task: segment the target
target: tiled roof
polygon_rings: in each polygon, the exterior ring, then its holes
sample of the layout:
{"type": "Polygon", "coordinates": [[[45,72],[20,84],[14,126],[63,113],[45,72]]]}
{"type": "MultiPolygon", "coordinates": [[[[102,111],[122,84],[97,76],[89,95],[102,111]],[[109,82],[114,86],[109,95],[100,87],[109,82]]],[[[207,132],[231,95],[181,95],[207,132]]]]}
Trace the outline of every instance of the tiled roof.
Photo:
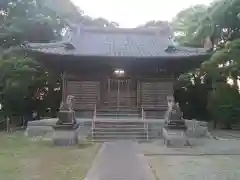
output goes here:
{"type": "Polygon", "coordinates": [[[75,32],[66,37],[62,42],[54,43],[43,44],[35,43],[29,43],[28,46],[31,50],[38,51],[45,53],[68,55],[85,56],[89,56],[126,57],[174,57],[197,56],[206,54],[207,50],[203,48],[197,48],[175,47],[173,51],[165,51],[172,43],[171,39],[169,39],[170,33],[167,31],[156,29],[131,29],[111,28],[107,28],[79,27],[75,32]]]}

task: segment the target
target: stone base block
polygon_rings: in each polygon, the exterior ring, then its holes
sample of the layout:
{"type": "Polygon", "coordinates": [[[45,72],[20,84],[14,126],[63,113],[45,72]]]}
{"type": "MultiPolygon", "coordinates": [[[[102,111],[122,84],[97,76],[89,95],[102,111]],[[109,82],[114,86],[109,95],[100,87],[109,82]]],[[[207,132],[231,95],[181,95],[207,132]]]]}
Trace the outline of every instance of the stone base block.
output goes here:
{"type": "Polygon", "coordinates": [[[28,126],[26,130],[25,131],[25,136],[30,137],[42,137],[46,135],[48,133],[53,133],[54,131],[52,127],[50,126],[28,126]]]}
{"type": "Polygon", "coordinates": [[[185,147],[190,146],[190,142],[188,140],[180,139],[173,139],[175,140],[171,139],[164,139],[164,144],[168,147],[179,148],[181,148],[185,147]]]}
{"type": "Polygon", "coordinates": [[[163,129],[163,135],[164,143],[167,147],[171,146],[174,147],[178,147],[189,146],[190,144],[188,139],[184,131],[182,130],[168,130],[164,128],[163,129]]]}
{"type": "Polygon", "coordinates": [[[61,124],[70,123],[75,124],[76,122],[75,111],[65,110],[66,111],[61,110],[59,113],[59,119],[57,123],[57,124],[61,124]]]}
{"type": "Polygon", "coordinates": [[[53,143],[54,145],[65,146],[70,146],[77,145],[78,143],[78,134],[76,130],[73,131],[69,130],[55,130],[53,138],[53,143]]]}

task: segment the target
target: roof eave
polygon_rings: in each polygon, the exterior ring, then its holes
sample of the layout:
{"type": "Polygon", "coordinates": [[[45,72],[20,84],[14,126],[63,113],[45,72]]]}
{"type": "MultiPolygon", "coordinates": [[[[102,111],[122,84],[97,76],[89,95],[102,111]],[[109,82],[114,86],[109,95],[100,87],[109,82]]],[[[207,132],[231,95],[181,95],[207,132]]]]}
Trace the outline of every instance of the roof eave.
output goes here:
{"type": "Polygon", "coordinates": [[[39,50],[28,48],[24,49],[29,52],[36,53],[44,55],[62,56],[68,56],[79,57],[80,59],[85,58],[91,59],[92,58],[98,58],[115,59],[131,59],[135,60],[140,59],[177,59],[194,58],[199,57],[210,57],[213,53],[214,52],[198,53],[190,55],[186,55],[182,56],[181,55],[177,56],[175,55],[171,55],[171,53],[169,53],[169,56],[160,56],[162,55],[156,56],[120,56],[102,55],[87,55],[83,54],[67,53],[61,53],[63,54],[52,52],[46,52],[39,50]]]}

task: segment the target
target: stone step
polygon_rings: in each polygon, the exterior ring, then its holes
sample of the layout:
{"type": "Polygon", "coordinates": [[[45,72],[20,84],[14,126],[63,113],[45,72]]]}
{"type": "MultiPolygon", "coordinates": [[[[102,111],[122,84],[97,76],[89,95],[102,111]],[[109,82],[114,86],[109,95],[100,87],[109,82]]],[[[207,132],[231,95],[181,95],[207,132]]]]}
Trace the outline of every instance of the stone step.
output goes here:
{"type": "Polygon", "coordinates": [[[131,114],[117,113],[98,113],[97,112],[96,117],[102,116],[100,117],[120,117],[118,116],[125,117],[141,117],[141,115],[139,114],[131,114]]]}
{"type": "Polygon", "coordinates": [[[139,118],[135,118],[130,116],[129,118],[124,118],[124,117],[116,119],[114,118],[104,118],[98,117],[100,118],[95,120],[96,123],[107,124],[134,124],[132,125],[139,124],[144,124],[144,122],[139,118]]]}
{"type": "Polygon", "coordinates": [[[145,133],[145,130],[143,129],[139,131],[118,131],[114,132],[108,131],[109,132],[103,131],[96,131],[94,130],[93,129],[92,134],[97,135],[132,135],[136,134],[136,135],[145,133]]]}
{"type": "MultiPolygon", "coordinates": [[[[91,142],[98,143],[111,142],[115,142],[117,140],[124,140],[126,139],[122,139],[114,138],[111,138],[107,139],[91,139],[90,138],[91,142]]],[[[146,140],[146,138],[139,138],[135,139],[137,138],[131,138],[133,139],[130,138],[130,140],[134,141],[141,142],[145,142],[146,140]]],[[[129,138],[128,139],[125,140],[128,140],[129,140],[129,138]]]]}
{"type": "Polygon", "coordinates": [[[120,131],[121,130],[125,131],[129,131],[133,130],[133,132],[135,128],[135,130],[140,129],[144,129],[144,126],[130,126],[132,127],[124,126],[126,127],[122,126],[94,126],[94,130],[95,129],[99,130],[100,129],[108,131],[115,130],[116,129],[120,131]]]}
{"type": "Polygon", "coordinates": [[[142,111],[140,109],[136,109],[132,108],[132,110],[129,105],[129,108],[118,108],[114,109],[116,108],[111,108],[97,109],[97,112],[134,112],[137,113],[142,111]]]}
{"type": "Polygon", "coordinates": [[[122,113],[120,112],[129,113],[135,113],[136,114],[141,112],[141,110],[137,109],[131,109],[130,107],[128,108],[124,108],[126,109],[122,108],[117,109],[116,107],[116,109],[112,108],[98,109],[97,110],[96,112],[99,113],[103,113],[101,112],[105,113],[108,113],[115,112],[113,113],[117,112],[122,113]]]}
{"type": "Polygon", "coordinates": [[[136,121],[137,122],[133,122],[125,120],[124,121],[125,117],[123,120],[121,118],[117,119],[112,118],[109,120],[104,121],[104,117],[103,119],[102,117],[103,120],[99,121],[95,120],[97,121],[94,121],[95,124],[99,124],[104,125],[104,124],[111,125],[144,125],[144,122],[140,120],[136,121]]]}
{"type": "Polygon", "coordinates": [[[146,139],[146,131],[145,127],[144,122],[138,121],[140,122],[132,121],[125,121],[127,120],[123,121],[101,121],[97,122],[96,120],[94,128],[92,130],[92,138],[95,140],[116,139],[146,139]]]}
{"type": "Polygon", "coordinates": [[[97,128],[119,128],[124,129],[122,128],[128,129],[139,128],[143,128],[144,126],[144,124],[94,124],[94,127],[97,128]]]}
{"type": "Polygon", "coordinates": [[[142,134],[138,135],[96,135],[91,138],[94,140],[100,140],[115,139],[146,139],[146,135],[142,134]]]}
{"type": "Polygon", "coordinates": [[[118,111],[110,110],[108,111],[98,111],[95,113],[100,114],[121,114],[126,115],[130,114],[131,116],[131,114],[140,115],[141,114],[140,111],[134,111],[120,110],[118,111]]]}
{"type": "Polygon", "coordinates": [[[107,114],[114,115],[125,115],[126,116],[134,114],[132,115],[138,115],[138,116],[142,114],[140,112],[136,112],[132,111],[131,112],[125,111],[107,111],[109,112],[105,111],[101,111],[103,112],[96,112],[97,115],[103,115],[101,114],[105,115],[109,115],[107,114]]]}
{"type": "Polygon", "coordinates": [[[106,133],[110,132],[108,133],[115,132],[129,132],[129,131],[134,133],[135,132],[140,132],[146,129],[142,127],[143,128],[96,128],[92,129],[92,131],[97,132],[108,132],[106,133]]]}

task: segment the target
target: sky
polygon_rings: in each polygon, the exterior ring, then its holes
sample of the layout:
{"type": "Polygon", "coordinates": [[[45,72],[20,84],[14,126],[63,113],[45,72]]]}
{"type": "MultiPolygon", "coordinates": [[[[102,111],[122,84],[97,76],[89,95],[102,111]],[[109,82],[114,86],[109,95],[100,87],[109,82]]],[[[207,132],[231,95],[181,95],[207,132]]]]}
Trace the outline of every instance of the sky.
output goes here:
{"type": "Polygon", "coordinates": [[[120,25],[120,27],[127,28],[132,28],[143,24],[148,21],[153,20],[171,20],[179,11],[192,5],[199,4],[210,4],[213,0],[71,0],[83,10],[85,14],[90,16],[94,18],[102,17],[110,21],[118,22],[120,25]]]}

